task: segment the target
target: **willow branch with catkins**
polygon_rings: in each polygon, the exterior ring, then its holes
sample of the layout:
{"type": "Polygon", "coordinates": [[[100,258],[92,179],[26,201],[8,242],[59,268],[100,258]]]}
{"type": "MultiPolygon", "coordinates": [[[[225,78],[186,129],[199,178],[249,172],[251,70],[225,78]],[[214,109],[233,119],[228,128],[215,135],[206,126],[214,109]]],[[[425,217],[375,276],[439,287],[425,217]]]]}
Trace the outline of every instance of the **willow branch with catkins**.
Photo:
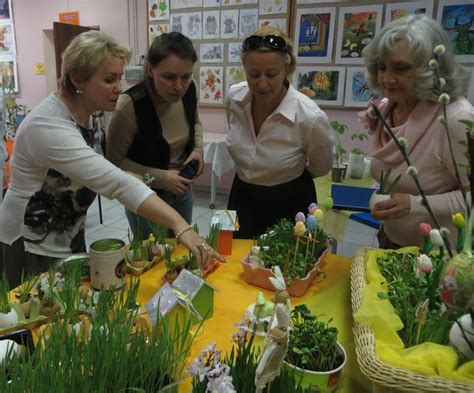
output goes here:
{"type": "MultiPolygon", "coordinates": [[[[377,117],[383,124],[392,139],[393,139],[401,153],[408,167],[412,167],[412,165],[405,148],[400,142],[395,135],[393,131],[376,106],[372,104],[372,109],[377,117]]],[[[438,221],[435,216],[432,210],[425,193],[420,184],[418,179],[417,174],[412,172],[410,174],[414,181],[422,199],[423,206],[427,209],[428,213],[434,224],[439,231],[441,228],[438,221]]],[[[454,255],[449,240],[446,234],[442,234],[443,241],[446,249],[451,259],[454,255]]]]}

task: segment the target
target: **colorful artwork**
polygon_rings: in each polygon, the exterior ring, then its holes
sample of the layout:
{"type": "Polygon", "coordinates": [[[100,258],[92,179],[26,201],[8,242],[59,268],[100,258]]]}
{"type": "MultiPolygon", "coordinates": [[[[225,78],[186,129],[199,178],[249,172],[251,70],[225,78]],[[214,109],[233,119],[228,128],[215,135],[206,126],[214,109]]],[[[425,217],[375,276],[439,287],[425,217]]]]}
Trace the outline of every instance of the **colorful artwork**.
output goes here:
{"type": "Polygon", "coordinates": [[[171,14],[170,29],[174,32],[179,32],[190,38],[191,40],[195,40],[202,39],[202,12],[191,12],[189,13],[181,13],[171,14]]]}
{"type": "Polygon", "coordinates": [[[220,11],[203,11],[203,39],[218,39],[220,31],[220,11]]]}
{"type": "Polygon", "coordinates": [[[387,4],[386,6],[385,19],[384,23],[387,24],[393,21],[401,18],[405,16],[410,15],[425,14],[431,17],[433,14],[433,0],[424,0],[426,1],[409,2],[405,3],[401,3],[387,4]]]}
{"type": "Polygon", "coordinates": [[[239,19],[240,23],[239,28],[239,37],[243,38],[248,36],[252,34],[257,30],[258,26],[258,9],[240,9],[240,15],[239,19]]]}
{"type": "Polygon", "coordinates": [[[370,89],[365,78],[365,67],[348,67],[346,75],[346,84],[344,104],[347,107],[366,107],[370,99],[378,95],[370,89]]]}
{"type": "Polygon", "coordinates": [[[221,5],[224,6],[238,5],[251,4],[257,4],[258,2],[258,0],[221,0],[221,5]]]}
{"type": "Polygon", "coordinates": [[[200,49],[200,63],[222,63],[224,60],[224,43],[202,43],[199,45],[200,49]]]}
{"type": "Polygon", "coordinates": [[[1,2],[0,7],[0,20],[12,19],[11,18],[11,14],[10,9],[11,11],[11,0],[5,0],[1,2]]]}
{"type": "MultiPolygon", "coordinates": [[[[299,4],[312,4],[312,5],[320,3],[326,3],[329,1],[325,0],[296,0],[296,3],[299,4]]],[[[341,2],[347,2],[347,0],[331,0],[330,2],[332,3],[341,2]]]]}
{"type": "Polygon", "coordinates": [[[317,8],[313,9],[299,9],[296,15],[295,38],[295,56],[302,62],[312,63],[331,62],[334,31],[335,8],[317,8]]]}
{"type": "Polygon", "coordinates": [[[345,7],[339,9],[339,24],[337,44],[337,62],[341,63],[362,64],[362,51],[373,38],[380,29],[383,5],[371,5],[373,6],[345,7]]]}
{"type": "Polygon", "coordinates": [[[241,49],[242,43],[240,42],[230,42],[228,45],[228,49],[227,62],[230,63],[240,62],[241,49]]]}
{"type": "Polygon", "coordinates": [[[223,96],[222,92],[223,84],[223,80],[222,76],[223,72],[223,67],[200,67],[199,83],[200,89],[200,104],[223,104],[223,96]]]}
{"type": "Polygon", "coordinates": [[[221,12],[221,23],[220,38],[238,38],[238,22],[239,10],[225,10],[221,12]]]}
{"type": "Polygon", "coordinates": [[[344,67],[314,67],[298,67],[295,73],[294,84],[297,90],[310,98],[320,105],[328,105],[335,106],[342,105],[343,98],[345,71],[344,67]]]}
{"type": "Polygon", "coordinates": [[[437,20],[448,34],[456,60],[461,61],[470,62],[474,61],[474,2],[468,1],[440,0],[438,8],[437,20]]]}
{"type": "Polygon", "coordinates": [[[171,3],[172,9],[176,9],[193,8],[199,7],[200,9],[202,6],[202,0],[172,0],[171,3]]]}
{"type": "Polygon", "coordinates": [[[233,85],[242,82],[246,80],[246,77],[243,66],[228,66],[230,67],[226,67],[226,80],[225,84],[226,88],[226,93],[227,93],[231,85],[233,85]]]}
{"type": "Polygon", "coordinates": [[[264,27],[272,27],[277,29],[286,34],[287,32],[287,20],[284,18],[274,18],[270,19],[259,19],[259,28],[264,27]]]}
{"type": "Polygon", "coordinates": [[[169,0],[149,0],[148,3],[148,18],[150,21],[161,20],[165,20],[169,19],[169,0]]]}
{"type": "Polygon", "coordinates": [[[9,92],[18,92],[18,87],[17,66],[16,61],[13,57],[11,59],[0,61],[0,70],[2,78],[2,84],[4,91],[9,92]]]}
{"type": "Polygon", "coordinates": [[[13,23],[8,23],[6,24],[0,24],[0,56],[14,56],[16,53],[13,23]]]}
{"type": "Polygon", "coordinates": [[[268,14],[286,14],[288,9],[288,1],[286,0],[260,0],[259,5],[259,12],[261,15],[268,14]]]}
{"type": "Polygon", "coordinates": [[[149,26],[148,43],[150,47],[151,45],[155,39],[156,38],[165,33],[169,33],[170,29],[170,28],[169,24],[163,24],[159,23],[161,24],[150,24],[149,26]]]}

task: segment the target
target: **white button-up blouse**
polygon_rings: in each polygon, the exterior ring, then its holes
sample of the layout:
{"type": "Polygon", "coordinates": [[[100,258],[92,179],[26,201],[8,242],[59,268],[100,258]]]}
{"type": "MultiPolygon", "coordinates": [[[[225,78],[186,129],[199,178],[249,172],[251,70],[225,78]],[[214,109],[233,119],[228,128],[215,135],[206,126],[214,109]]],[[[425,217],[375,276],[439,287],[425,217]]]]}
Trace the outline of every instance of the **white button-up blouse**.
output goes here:
{"type": "Polygon", "coordinates": [[[272,186],[290,181],[300,176],[306,167],[314,178],[325,174],[330,170],[332,164],[334,143],[327,116],[314,101],[299,92],[290,84],[287,93],[277,108],[263,123],[257,136],[253,124],[251,109],[252,96],[245,81],[232,86],[229,90],[227,102],[227,118],[229,126],[229,131],[226,142],[230,154],[235,162],[237,172],[241,180],[256,185],[272,186]]]}

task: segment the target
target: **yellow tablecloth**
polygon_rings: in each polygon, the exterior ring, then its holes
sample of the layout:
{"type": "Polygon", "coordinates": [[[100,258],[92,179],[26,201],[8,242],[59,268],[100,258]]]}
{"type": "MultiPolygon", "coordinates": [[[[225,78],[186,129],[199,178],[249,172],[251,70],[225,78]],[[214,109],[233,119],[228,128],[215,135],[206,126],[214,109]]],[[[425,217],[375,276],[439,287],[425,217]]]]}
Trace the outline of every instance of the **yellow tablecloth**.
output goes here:
{"type": "MultiPolygon", "coordinates": [[[[333,323],[339,330],[339,340],[346,350],[348,357],[346,366],[343,373],[343,384],[340,392],[351,393],[362,393],[371,391],[370,381],[362,374],[357,363],[355,352],[355,346],[352,331],[352,319],[350,295],[350,259],[328,253],[322,266],[325,277],[314,283],[303,297],[291,299],[293,305],[304,303],[318,315],[323,315],[329,318],[333,318],[333,323]]],[[[253,242],[249,240],[234,240],[232,256],[228,257],[229,263],[223,264],[214,272],[206,280],[217,289],[214,305],[214,316],[205,322],[203,331],[197,338],[193,346],[191,358],[197,356],[201,349],[213,341],[217,343],[219,349],[227,350],[232,347],[231,336],[236,330],[234,324],[238,323],[249,305],[255,302],[258,291],[263,291],[267,299],[271,297],[271,292],[249,285],[243,280],[240,260],[247,254],[253,242]]],[[[163,284],[161,277],[165,270],[164,264],[162,263],[141,276],[141,283],[137,298],[144,305],[163,284]]],[[[189,384],[180,388],[180,392],[189,392],[189,384]]]]}

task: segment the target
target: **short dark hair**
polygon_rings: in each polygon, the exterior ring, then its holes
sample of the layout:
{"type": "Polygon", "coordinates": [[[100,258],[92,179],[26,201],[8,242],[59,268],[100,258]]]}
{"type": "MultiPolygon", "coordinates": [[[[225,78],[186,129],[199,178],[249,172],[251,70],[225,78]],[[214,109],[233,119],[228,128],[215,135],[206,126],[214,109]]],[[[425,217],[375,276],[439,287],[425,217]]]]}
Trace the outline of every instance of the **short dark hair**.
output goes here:
{"type": "Polygon", "coordinates": [[[197,56],[196,51],[192,42],[188,37],[178,32],[169,32],[156,37],[149,49],[147,56],[147,63],[153,67],[156,66],[169,55],[172,54],[183,60],[191,60],[194,64],[197,60],[197,56]]]}

